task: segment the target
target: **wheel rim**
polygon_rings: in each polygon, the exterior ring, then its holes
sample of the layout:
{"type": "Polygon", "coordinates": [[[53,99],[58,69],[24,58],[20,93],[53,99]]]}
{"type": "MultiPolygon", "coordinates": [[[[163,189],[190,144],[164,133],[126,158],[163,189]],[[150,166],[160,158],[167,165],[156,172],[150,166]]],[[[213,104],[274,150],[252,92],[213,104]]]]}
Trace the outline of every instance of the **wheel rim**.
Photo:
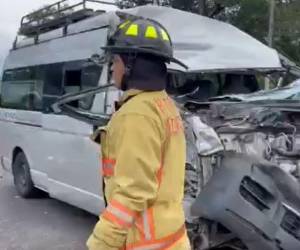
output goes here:
{"type": "Polygon", "coordinates": [[[27,183],[26,178],[26,167],[25,163],[23,163],[19,165],[17,172],[17,180],[18,180],[17,182],[20,187],[26,187],[27,183]]]}
{"type": "Polygon", "coordinates": [[[25,164],[22,164],[21,167],[21,171],[20,180],[22,185],[25,186],[26,186],[26,175],[25,168],[25,164]]]}

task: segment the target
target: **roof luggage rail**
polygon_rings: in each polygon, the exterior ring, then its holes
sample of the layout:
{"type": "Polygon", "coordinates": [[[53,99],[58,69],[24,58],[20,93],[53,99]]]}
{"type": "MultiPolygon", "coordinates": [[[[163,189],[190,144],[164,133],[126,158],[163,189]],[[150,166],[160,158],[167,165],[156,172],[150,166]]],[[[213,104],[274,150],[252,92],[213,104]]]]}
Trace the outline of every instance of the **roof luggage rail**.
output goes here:
{"type": "Polygon", "coordinates": [[[28,14],[22,17],[19,31],[19,35],[22,35],[28,37],[33,37],[40,34],[62,27],[66,26],[69,24],[77,22],[95,15],[97,15],[105,12],[105,10],[98,10],[96,11],[90,8],[87,8],[87,2],[111,5],[116,5],[116,4],[103,1],[93,0],[82,0],[72,5],[68,5],[68,0],[62,0],[52,4],[44,7],[38,10],[28,14]]]}

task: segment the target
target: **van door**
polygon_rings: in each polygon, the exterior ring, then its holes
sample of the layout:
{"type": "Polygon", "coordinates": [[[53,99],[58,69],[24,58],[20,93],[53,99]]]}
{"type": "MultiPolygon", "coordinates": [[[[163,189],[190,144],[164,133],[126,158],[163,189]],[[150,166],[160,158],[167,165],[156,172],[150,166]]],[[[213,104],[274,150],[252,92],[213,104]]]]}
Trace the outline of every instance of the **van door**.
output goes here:
{"type": "MultiPolygon", "coordinates": [[[[96,214],[105,206],[102,197],[102,183],[99,169],[100,167],[100,151],[99,146],[91,141],[90,136],[94,130],[93,126],[64,115],[44,114],[43,127],[45,131],[45,142],[47,142],[47,149],[49,153],[47,164],[49,183],[49,191],[51,196],[67,202],[96,214]]],[[[62,70],[63,92],[65,94],[73,93],[78,91],[97,86],[102,69],[101,67],[87,64],[85,60],[65,63],[62,70]]],[[[93,102],[93,98],[89,97],[69,104],[74,107],[89,110],[93,102]]]]}
{"type": "Polygon", "coordinates": [[[12,171],[11,167],[13,160],[13,151],[17,148],[23,151],[32,170],[43,171],[43,167],[39,164],[43,158],[40,157],[43,153],[40,147],[38,147],[38,143],[41,134],[42,106],[42,95],[43,81],[37,76],[37,67],[26,67],[22,68],[5,70],[3,76],[2,81],[0,103],[0,135],[1,141],[0,150],[1,160],[7,170],[12,171]]]}

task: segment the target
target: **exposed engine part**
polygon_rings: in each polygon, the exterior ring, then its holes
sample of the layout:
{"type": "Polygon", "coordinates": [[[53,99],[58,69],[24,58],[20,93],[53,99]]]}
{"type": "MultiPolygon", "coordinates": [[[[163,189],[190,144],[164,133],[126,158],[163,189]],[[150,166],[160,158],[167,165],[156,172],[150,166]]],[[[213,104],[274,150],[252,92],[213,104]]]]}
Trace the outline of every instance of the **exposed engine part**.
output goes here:
{"type": "Polygon", "coordinates": [[[193,250],[220,249],[235,249],[242,250],[247,249],[242,242],[220,225],[214,225],[214,223],[199,217],[192,216],[190,212],[191,207],[197,197],[214,174],[217,169],[221,166],[221,156],[223,152],[231,151],[244,154],[256,159],[268,162],[273,166],[275,166],[299,179],[300,173],[300,135],[297,134],[296,126],[290,124],[281,117],[279,112],[273,112],[267,109],[255,108],[255,111],[248,110],[241,115],[234,112],[227,116],[223,115],[220,110],[208,111],[212,113],[203,112],[183,113],[187,142],[187,157],[186,174],[184,208],[185,207],[188,234],[192,244],[193,250]],[[263,110],[262,114],[258,113],[263,110]],[[271,127],[272,122],[274,126],[271,127]]]}
{"type": "Polygon", "coordinates": [[[227,151],[234,151],[240,153],[244,153],[248,155],[252,156],[256,158],[264,159],[272,163],[277,165],[285,171],[290,173],[298,177],[300,162],[300,152],[297,145],[294,142],[295,140],[289,136],[283,133],[277,135],[264,133],[260,132],[251,132],[253,133],[237,134],[239,135],[231,134],[219,134],[224,145],[227,151]]]}
{"type": "Polygon", "coordinates": [[[192,205],[202,189],[213,175],[214,168],[217,168],[219,162],[217,152],[223,151],[223,145],[213,129],[202,122],[198,116],[188,115],[184,116],[186,138],[187,142],[187,162],[186,167],[185,188],[184,207],[185,211],[187,232],[191,242],[192,249],[197,250],[204,250],[209,248],[210,244],[209,222],[198,217],[192,216],[190,212],[192,205]]]}
{"type": "Polygon", "coordinates": [[[196,116],[186,116],[186,121],[191,128],[194,136],[195,138],[194,142],[196,146],[198,154],[202,156],[204,156],[211,155],[224,150],[224,148],[222,144],[220,139],[214,129],[201,121],[200,117],[196,116]]]}

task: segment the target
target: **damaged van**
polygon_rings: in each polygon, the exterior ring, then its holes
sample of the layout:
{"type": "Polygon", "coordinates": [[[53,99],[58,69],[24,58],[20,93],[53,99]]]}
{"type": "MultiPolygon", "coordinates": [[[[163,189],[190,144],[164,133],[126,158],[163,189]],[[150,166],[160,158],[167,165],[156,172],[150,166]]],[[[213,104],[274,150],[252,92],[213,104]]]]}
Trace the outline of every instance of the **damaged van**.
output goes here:
{"type": "Polygon", "coordinates": [[[300,246],[300,212],[297,175],[298,167],[297,114],[288,104],[282,109],[268,105],[240,105],[207,102],[211,97],[228,94],[251,93],[260,89],[259,77],[274,73],[281,75],[285,71],[276,52],[231,25],[197,15],[165,7],[147,6],[125,10],[121,12],[89,9],[87,0],[75,6],[69,6],[69,12],[58,3],[59,19],[51,18],[44,22],[24,16],[19,32],[23,37],[17,38],[6,60],[2,80],[0,118],[0,136],[5,143],[0,144],[1,166],[13,175],[15,186],[24,198],[32,197],[39,189],[47,192],[50,196],[86,210],[97,215],[103,210],[105,204],[103,199],[99,147],[90,140],[90,136],[98,126],[105,125],[114,111],[114,103],[121,93],[110,85],[110,62],[101,49],[122,18],[130,16],[140,16],[160,21],[172,35],[176,56],[187,65],[188,69],[172,64],[168,65],[168,92],[177,102],[185,122],[187,141],[187,151],[185,201],[187,227],[194,250],[215,249],[237,249],[241,250],[268,249],[297,250],[300,246]]]}

